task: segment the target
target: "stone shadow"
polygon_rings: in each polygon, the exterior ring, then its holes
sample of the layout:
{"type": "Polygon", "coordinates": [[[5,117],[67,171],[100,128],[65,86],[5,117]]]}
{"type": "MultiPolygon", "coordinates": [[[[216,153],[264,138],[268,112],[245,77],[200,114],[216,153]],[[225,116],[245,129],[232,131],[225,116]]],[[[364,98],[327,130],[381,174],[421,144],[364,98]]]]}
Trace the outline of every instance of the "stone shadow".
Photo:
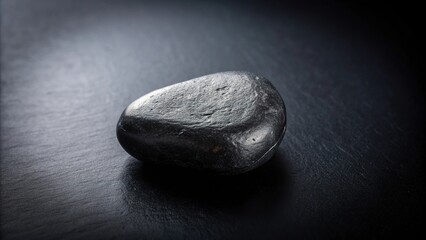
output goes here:
{"type": "Polygon", "coordinates": [[[291,178],[288,172],[287,161],[284,153],[280,148],[273,158],[268,162],[262,166],[250,172],[234,176],[218,176],[203,174],[176,168],[169,168],[159,167],[143,163],[131,157],[130,156],[122,176],[122,180],[124,184],[124,196],[131,209],[153,204],[159,206],[168,207],[179,206],[180,208],[185,206],[193,208],[196,207],[211,210],[218,210],[228,212],[239,212],[247,210],[254,212],[258,211],[267,212],[274,209],[275,204],[281,204],[286,197],[291,178]]]}

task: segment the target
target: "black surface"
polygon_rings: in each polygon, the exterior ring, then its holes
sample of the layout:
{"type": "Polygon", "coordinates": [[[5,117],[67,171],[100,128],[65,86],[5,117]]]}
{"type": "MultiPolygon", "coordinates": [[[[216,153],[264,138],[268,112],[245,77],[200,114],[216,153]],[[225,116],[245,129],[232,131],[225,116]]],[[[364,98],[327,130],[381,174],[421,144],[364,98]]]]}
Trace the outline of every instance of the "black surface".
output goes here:
{"type": "Polygon", "coordinates": [[[147,237],[163,239],[202,239],[311,237],[323,239],[345,237],[384,238],[403,234],[408,235],[423,234],[423,193],[424,99],[416,69],[419,65],[415,32],[422,30],[411,24],[415,18],[398,15],[422,8],[394,5],[389,11],[381,5],[304,4],[187,2],[175,3],[127,1],[46,1],[13,0],[1,2],[1,233],[3,239],[34,239],[132,237],[147,237]],[[287,107],[288,125],[287,132],[276,157],[263,167],[251,173],[237,177],[216,179],[150,168],[131,158],[120,147],[115,136],[115,125],[122,111],[131,101],[152,90],[198,76],[228,70],[243,70],[258,73],[271,80],[283,97],[287,107]]]}
{"type": "Polygon", "coordinates": [[[232,175],[241,174],[252,170],[269,161],[279,148],[286,129],[286,117],[285,106],[281,96],[269,80],[252,73],[239,71],[228,71],[203,76],[159,89],[145,95],[131,103],[123,112],[117,124],[117,138],[123,149],[136,159],[153,164],[172,167],[185,168],[197,171],[219,175],[232,175]]]}

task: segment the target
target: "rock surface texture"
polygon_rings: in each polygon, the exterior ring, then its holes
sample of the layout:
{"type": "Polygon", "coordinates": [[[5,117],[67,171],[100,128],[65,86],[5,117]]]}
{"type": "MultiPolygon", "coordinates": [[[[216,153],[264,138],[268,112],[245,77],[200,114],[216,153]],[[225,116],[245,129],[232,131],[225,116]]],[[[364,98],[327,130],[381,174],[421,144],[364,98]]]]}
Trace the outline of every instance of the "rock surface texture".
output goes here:
{"type": "Polygon", "coordinates": [[[140,160],[160,165],[181,167],[225,175],[237,174],[249,171],[261,165],[270,159],[278,148],[285,132],[286,126],[286,116],[284,103],[279,93],[267,79],[248,72],[222,72],[201,77],[159,89],[145,95],[133,102],[124,110],[117,124],[117,137],[122,147],[131,155],[140,160]]]}

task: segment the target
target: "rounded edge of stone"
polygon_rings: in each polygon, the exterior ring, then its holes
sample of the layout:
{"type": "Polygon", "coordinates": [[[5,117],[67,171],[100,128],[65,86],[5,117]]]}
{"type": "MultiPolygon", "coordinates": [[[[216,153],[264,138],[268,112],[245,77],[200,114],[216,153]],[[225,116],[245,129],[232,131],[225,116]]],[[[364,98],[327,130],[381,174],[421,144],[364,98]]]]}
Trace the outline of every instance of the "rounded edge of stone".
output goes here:
{"type": "Polygon", "coordinates": [[[126,132],[122,126],[122,122],[125,111],[126,113],[127,108],[127,106],[120,116],[118,121],[116,125],[116,137],[120,145],[124,151],[134,158],[140,161],[143,161],[136,156],[135,156],[132,150],[126,147],[126,141],[130,141],[130,140],[127,135],[126,137],[125,131],[126,132]]]}
{"type": "Polygon", "coordinates": [[[248,166],[243,168],[237,169],[234,171],[227,171],[219,173],[217,174],[219,175],[230,176],[234,175],[238,175],[246,173],[256,169],[267,163],[268,161],[272,159],[278,150],[280,145],[281,144],[285,134],[286,130],[286,125],[285,125],[282,133],[281,136],[278,141],[265,152],[261,157],[256,160],[254,164],[248,166]]]}

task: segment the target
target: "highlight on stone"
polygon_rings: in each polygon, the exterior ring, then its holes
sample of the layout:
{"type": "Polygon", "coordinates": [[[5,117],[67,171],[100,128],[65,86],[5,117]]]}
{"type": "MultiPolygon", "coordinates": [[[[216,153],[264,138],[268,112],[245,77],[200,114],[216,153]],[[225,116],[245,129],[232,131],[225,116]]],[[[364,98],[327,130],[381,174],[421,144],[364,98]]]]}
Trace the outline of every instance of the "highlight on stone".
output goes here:
{"type": "Polygon", "coordinates": [[[230,175],[243,173],[256,168],[271,159],[282,141],[286,128],[286,113],[284,103],[280,95],[271,82],[260,76],[247,72],[222,72],[204,76],[165,87],[146,94],[129,105],[122,114],[118,122],[116,131],[119,142],[126,152],[138,160],[164,166],[180,167],[217,174],[230,175]]]}

